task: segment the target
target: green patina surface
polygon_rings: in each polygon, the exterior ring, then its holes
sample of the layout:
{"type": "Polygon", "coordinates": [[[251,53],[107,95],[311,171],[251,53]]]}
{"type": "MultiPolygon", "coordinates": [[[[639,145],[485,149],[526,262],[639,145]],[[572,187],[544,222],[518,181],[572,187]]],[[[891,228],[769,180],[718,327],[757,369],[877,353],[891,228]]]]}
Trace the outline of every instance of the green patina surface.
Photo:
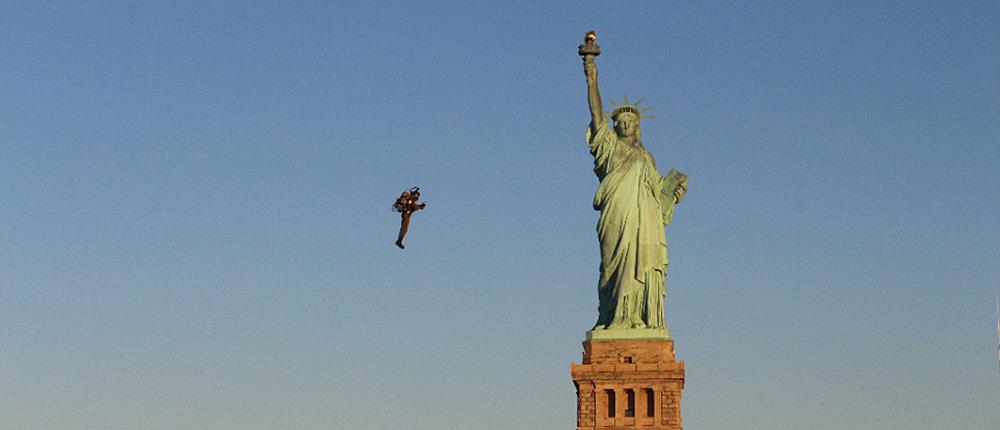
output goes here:
{"type": "Polygon", "coordinates": [[[661,177],[652,155],[646,150],[642,142],[639,126],[643,110],[627,101],[614,109],[610,116],[614,123],[610,128],[605,117],[597,80],[596,56],[600,54],[600,47],[590,41],[580,47],[579,53],[583,57],[591,119],[586,135],[587,144],[594,159],[594,171],[600,182],[593,201],[593,208],[601,212],[597,228],[601,254],[600,278],[598,285],[599,307],[597,324],[587,335],[587,339],[615,339],[670,338],[664,319],[665,280],[668,264],[665,228],[673,219],[675,207],[683,198],[687,189],[687,176],[675,170],[661,177]]]}

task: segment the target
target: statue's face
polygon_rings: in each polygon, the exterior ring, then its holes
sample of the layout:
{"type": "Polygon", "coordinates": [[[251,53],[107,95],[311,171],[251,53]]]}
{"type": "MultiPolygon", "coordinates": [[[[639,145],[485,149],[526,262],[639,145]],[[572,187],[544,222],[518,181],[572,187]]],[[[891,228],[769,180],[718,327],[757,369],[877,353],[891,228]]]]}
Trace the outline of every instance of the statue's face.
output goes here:
{"type": "Polygon", "coordinates": [[[618,136],[621,137],[637,137],[639,128],[639,120],[637,116],[631,113],[622,113],[616,117],[616,119],[614,127],[618,136]]]}

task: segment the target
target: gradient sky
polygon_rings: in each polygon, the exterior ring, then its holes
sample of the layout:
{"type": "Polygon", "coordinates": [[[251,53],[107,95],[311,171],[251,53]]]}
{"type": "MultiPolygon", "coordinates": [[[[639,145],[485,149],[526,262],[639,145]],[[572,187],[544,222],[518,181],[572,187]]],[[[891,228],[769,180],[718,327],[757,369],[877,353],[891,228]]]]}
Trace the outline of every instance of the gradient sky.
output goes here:
{"type": "Polygon", "coordinates": [[[600,81],[606,103],[644,97],[656,117],[642,122],[644,142],[664,172],[673,166],[691,176],[689,192],[668,232],[671,261],[666,318],[687,371],[682,417],[688,429],[1000,429],[1000,402],[994,292],[1000,284],[1000,8],[997,2],[593,2],[147,2],[0,2],[0,429],[569,429],[575,426],[575,395],[568,364],[581,359],[581,342],[596,318],[598,253],[591,199],[597,183],[582,135],[589,120],[582,66],[575,50],[586,30],[598,30],[600,81]],[[421,185],[428,208],[414,216],[404,252],[393,246],[399,220],[389,206],[403,189],[421,185]]]}

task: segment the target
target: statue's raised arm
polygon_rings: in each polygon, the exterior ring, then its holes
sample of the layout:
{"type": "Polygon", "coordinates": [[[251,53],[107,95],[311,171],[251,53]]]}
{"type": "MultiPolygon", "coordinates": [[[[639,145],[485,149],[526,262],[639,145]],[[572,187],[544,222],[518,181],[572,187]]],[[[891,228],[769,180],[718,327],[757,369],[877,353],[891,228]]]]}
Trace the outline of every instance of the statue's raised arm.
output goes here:
{"type": "Polygon", "coordinates": [[[593,133],[596,133],[599,128],[604,125],[605,121],[602,102],[598,86],[597,75],[597,67],[595,61],[595,57],[600,55],[600,46],[595,43],[596,39],[596,34],[593,30],[586,34],[584,44],[579,46],[578,52],[583,58],[584,69],[588,88],[588,102],[591,114],[591,122],[590,126],[593,133]]]}

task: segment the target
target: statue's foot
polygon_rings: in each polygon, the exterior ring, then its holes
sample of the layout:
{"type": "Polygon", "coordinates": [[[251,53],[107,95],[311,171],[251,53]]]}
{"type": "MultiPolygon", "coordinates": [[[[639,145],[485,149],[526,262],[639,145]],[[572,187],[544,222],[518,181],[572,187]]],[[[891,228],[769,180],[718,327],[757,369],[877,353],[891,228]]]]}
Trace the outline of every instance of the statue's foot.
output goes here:
{"type": "Polygon", "coordinates": [[[600,324],[596,324],[592,329],[593,330],[602,330],[606,329],[605,325],[600,324]]]}
{"type": "Polygon", "coordinates": [[[647,328],[646,324],[641,322],[637,322],[632,324],[631,328],[636,329],[640,329],[647,328]]]}

